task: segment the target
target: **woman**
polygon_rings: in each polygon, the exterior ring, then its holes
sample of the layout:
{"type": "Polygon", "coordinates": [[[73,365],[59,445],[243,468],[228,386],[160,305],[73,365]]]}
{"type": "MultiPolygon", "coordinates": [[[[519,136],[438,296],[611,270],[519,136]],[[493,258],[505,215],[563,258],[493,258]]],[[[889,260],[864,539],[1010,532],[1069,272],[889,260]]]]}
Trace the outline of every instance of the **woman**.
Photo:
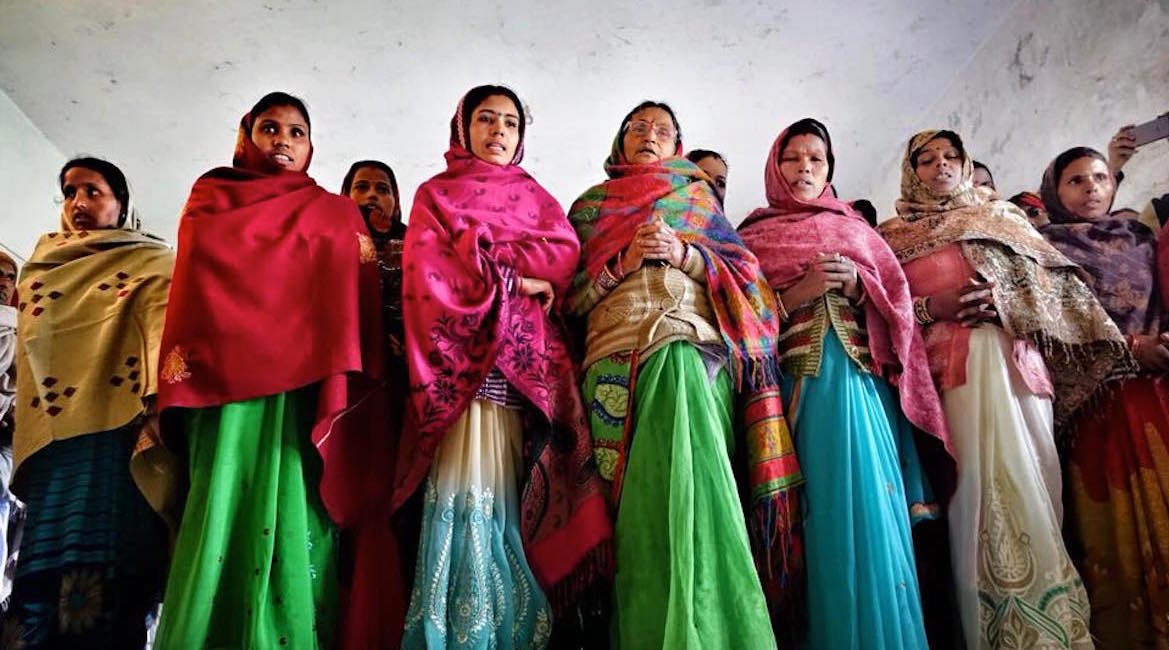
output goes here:
{"type": "MultiPolygon", "coordinates": [[[[773,298],[752,255],[727,221],[703,171],[681,156],[681,134],[672,110],[665,104],[646,101],[623,118],[604,168],[610,179],[584,192],[569,213],[583,246],[582,265],[569,296],[570,311],[588,319],[584,389],[601,474],[611,485],[610,496],[617,515],[615,534],[617,562],[614,638],[621,648],[773,648],[777,642],[768,623],[767,604],[755,568],[731,463],[737,447],[751,457],[752,530],[768,589],[793,588],[795,487],[801,480],[780,406],[774,348],[778,325],[773,298]],[[746,441],[733,428],[736,406],[745,407],[746,441]]],[[[790,615],[792,603],[782,603],[776,613],[790,615]]],[[[779,634],[794,635],[792,627],[782,625],[779,634]]]]}
{"type": "MultiPolygon", "coordinates": [[[[384,423],[369,414],[370,378],[380,374],[381,354],[378,288],[373,245],[354,203],[321,189],[306,173],[312,154],[310,117],[302,101],[284,93],[268,93],[241,119],[232,167],[211,170],[195,182],[180,221],[178,256],[162,349],[160,405],[165,409],[167,439],[188,449],[190,484],[156,644],[159,648],[234,647],[331,648],[338,617],[334,525],[353,526],[366,510],[387,515],[366,475],[389,474],[392,458],[384,423]]],[[[364,571],[359,551],[355,576],[392,564],[393,552],[364,571]]]]}
{"type": "Polygon", "coordinates": [[[1092,607],[1092,631],[1100,648],[1157,648],[1169,646],[1169,588],[1162,579],[1169,569],[1169,459],[1163,453],[1169,443],[1169,397],[1160,378],[1169,368],[1168,335],[1160,334],[1163,316],[1156,290],[1156,236],[1140,221],[1109,213],[1115,188],[1106,157],[1091,148],[1077,147],[1060,154],[1046,169],[1040,189],[1051,223],[1040,230],[1047,240],[1093,276],[1091,286],[1109,316],[1125,336],[1141,370],[1141,377],[1129,379],[1087,410],[1079,420],[1078,435],[1069,457],[1073,534],[1082,548],[1081,567],[1092,607]]]}
{"type": "Polygon", "coordinates": [[[417,191],[405,242],[403,272],[406,357],[410,368],[412,417],[401,446],[394,503],[399,507],[425,482],[421,541],[403,648],[542,648],[549,641],[554,615],[568,610],[583,588],[606,574],[611,563],[610,530],[563,330],[552,314],[576,266],[580,247],[556,200],[519,166],[524,151],[525,113],[517,95],[507,87],[487,85],[474,88],[462,98],[452,119],[446,170],[424,183],[417,191]]]}
{"type": "Polygon", "coordinates": [[[77,158],[65,163],[58,178],[63,198],[59,232],[43,234],[22,273],[18,289],[16,425],[13,447],[13,489],[28,508],[4,647],[43,648],[143,647],[146,640],[147,621],[160,599],[166,563],[167,529],[152,507],[165,505],[167,474],[163,465],[142,462],[154,445],[152,415],[157,386],[155,374],[174,257],[163,241],[140,231],[124,174],[114,164],[95,158],[77,158]]]}
{"type": "Polygon", "coordinates": [[[776,296],[785,326],[778,343],[784,375],[784,399],[802,469],[807,480],[804,525],[808,572],[808,648],[927,648],[910,525],[939,515],[915,448],[914,425],[932,435],[941,449],[949,440],[940,402],[931,380],[924,345],[914,322],[911,296],[899,263],[880,236],[845,202],[835,198],[830,185],[835,163],[829,133],[822,123],[806,117],[783,130],[771,148],[764,172],[769,207],[754,210],[739,228],[745,243],[758,257],[776,296]],[[884,377],[894,379],[900,391],[895,393],[884,377]],[[840,598],[842,591],[859,598],[840,598]]]}
{"type": "Polygon", "coordinates": [[[686,154],[686,158],[697,165],[708,176],[711,187],[719,201],[721,206],[725,206],[725,201],[728,173],[728,166],[724,157],[716,151],[702,149],[693,149],[686,154]]]}
{"type": "Polygon", "coordinates": [[[1131,371],[1132,362],[1120,335],[1078,275],[1080,269],[1042,239],[1017,208],[973,186],[971,162],[958,135],[949,131],[925,131],[912,137],[904,154],[898,216],[879,227],[904,269],[914,297],[915,316],[922,325],[934,379],[940,387],[958,469],[958,486],[949,507],[951,548],[960,617],[967,647],[1041,647],[1090,648],[1088,602],[1079,576],[1071,564],[1060,535],[1062,518],[1060,466],[1052,431],[1064,432],[1075,413],[1108,381],[1131,371]]]}

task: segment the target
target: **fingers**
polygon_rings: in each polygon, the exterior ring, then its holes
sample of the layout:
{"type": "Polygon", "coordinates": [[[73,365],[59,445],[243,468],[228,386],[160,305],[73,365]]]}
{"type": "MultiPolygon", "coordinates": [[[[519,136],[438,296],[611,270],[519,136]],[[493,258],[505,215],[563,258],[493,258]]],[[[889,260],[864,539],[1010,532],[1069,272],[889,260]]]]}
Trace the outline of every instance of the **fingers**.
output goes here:
{"type": "Polygon", "coordinates": [[[1163,345],[1158,345],[1150,356],[1151,365],[1159,372],[1164,372],[1169,370],[1169,351],[1163,345]]]}

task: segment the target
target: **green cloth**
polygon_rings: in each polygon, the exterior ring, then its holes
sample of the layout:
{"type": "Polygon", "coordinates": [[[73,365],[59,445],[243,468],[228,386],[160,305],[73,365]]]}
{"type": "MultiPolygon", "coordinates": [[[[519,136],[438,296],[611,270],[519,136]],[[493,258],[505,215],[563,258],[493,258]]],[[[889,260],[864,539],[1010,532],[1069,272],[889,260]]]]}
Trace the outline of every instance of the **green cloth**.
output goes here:
{"type": "Polygon", "coordinates": [[[329,648],[335,633],[337,586],[334,531],[317,492],[322,467],[309,440],[316,400],[313,390],[303,390],[184,412],[190,451],[190,489],[176,546],[155,648],[160,650],[208,648],[329,648]]]}
{"type": "MultiPolygon", "coordinates": [[[[733,447],[733,390],[727,373],[721,369],[712,383],[698,350],[688,342],[674,342],[651,356],[640,367],[635,392],[634,431],[615,530],[617,560],[614,633],[615,646],[629,650],[645,648],[750,650],[776,647],[762,588],[755,569],[730,458],[733,447]]],[[[606,394],[620,393],[620,364],[608,358],[591,365],[584,382],[591,423],[602,436],[619,418],[617,413],[605,412],[606,394]]]]}

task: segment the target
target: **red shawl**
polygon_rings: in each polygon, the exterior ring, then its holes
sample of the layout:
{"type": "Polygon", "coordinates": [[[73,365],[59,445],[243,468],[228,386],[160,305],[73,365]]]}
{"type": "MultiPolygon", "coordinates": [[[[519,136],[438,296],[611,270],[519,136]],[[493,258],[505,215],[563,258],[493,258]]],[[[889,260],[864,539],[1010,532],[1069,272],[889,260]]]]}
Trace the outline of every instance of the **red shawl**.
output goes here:
{"type": "Polygon", "coordinates": [[[525,276],[545,279],[553,285],[558,299],[566,292],[579,258],[579,243],[558,202],[518,165],[519,153],[511,165],[497,167],[470,154],[459,129],[460,109],[452,121],[446,171],[425,182],[416,192],[403,252],[403,308],[405,324],[405,354],[410,370],[412,408],[400,451],[394,503],[398,508],[418,487],[430,469],[436,449],[458,416],[467,408],[490,369],[498,368],[539,414],[524,430],[524,466],[529,471],[522,490],[522,531],[527,561],[559,612],[596,573],[608,570],[611,529],[592,455],[591,439],[562,325],[545,315],[536,299],[507,290],[525,276]]]}
{"type": "Polygon", "coordinates": [[[311,436],[324,464],[319,492],[331,518],[342,528],[357,529],[357,560],[347,617],[360,610],[372,622],[395,616],[394,612],[371,613],[381,591],[405,610],[398,567],[376,551],[396,544],[389,532],[389,493],[385,478],[392,475],[393,445],[384,410],[385,398],[377,383],[383,365],[379,285],[375,252],[356,204],[320,188],[308,175],[275,169],[250,139],[251,115],[242,118],[232,167],[215,168],[196,180],[181,215],[177,256],[160,352],[159,409],[208,407],[291,391],[312,384],[320,384],[316,421],[311,436]]]}
{"type": "Polygon", "coordinates": [[[898,388],[903,412],[914,425],[938,439],[951,454],[948,426],[930,372],[923,339],[914,317],[912,297],[900,263],[882,237],[848,204],[834,197],[829,183],[817,199],[806,200],[796,197],[779,170],[780,146],[786,130],[774,142],[765,166],[765,186],[769,206],[754,210],[738,229],[745,242],[758,257],[771,286],[778,291],[794,285],[821,252],[835,252],[850,258],[854,263],[868,299],[864,303],[870,348],[875,361],[895,373],[891,380],[898,388]]]}

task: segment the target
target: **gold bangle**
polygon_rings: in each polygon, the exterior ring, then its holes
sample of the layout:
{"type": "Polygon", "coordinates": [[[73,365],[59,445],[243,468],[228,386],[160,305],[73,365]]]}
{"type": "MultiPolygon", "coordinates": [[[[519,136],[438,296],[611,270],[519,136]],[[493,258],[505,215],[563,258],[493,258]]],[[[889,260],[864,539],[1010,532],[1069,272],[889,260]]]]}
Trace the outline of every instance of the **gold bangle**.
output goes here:
{"type": "Polygon", "coordinates": [[[780,293],[776,291],[775,295],[777,307],[779,314],[780,318],[780,322],[786,321],[791,317],[785,306],[782,300],[780,293]]]}
{"type": "Polygon", "coordinates": [[[930,296],[915,298],[913,302],[915,320],[923,326],[932,324],[935,320],[929,310],[928,304],[930,296]]]}

